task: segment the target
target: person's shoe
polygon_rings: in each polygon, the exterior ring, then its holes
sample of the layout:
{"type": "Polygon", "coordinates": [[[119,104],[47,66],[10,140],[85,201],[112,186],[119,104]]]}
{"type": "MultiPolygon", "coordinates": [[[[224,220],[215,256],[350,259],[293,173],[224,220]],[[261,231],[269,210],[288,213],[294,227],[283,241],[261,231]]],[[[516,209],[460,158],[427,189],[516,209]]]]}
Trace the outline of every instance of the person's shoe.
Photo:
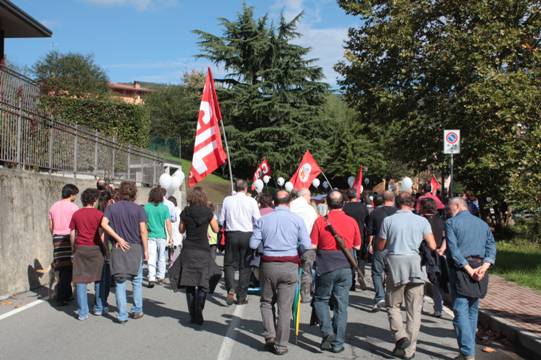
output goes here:
{"type": "Polygon", "coordinates": [[[157,284],[160,285],[162,285],[164,281],[164,279],[162,278],[158,278],[157,280],[157,284]]]}
{"type": "Polygon", "coordinates": [[[141,319],[144,315],[144,313],[142,312],[138,312],[136,313],[132,313],[131,315],[132,319],[137,320],[137,319],[141,319]]]}
{"type": "Polygon", "coordinates": [[[372,312],[384,311],[386,306],[386,304],[385,300],[379,300],[374,304],[372,308],[372,312]]]}
{"type": "Polygon", "coordinates": [[[235,302],[235,293],[231,291],[229,291],[227,295],[226,302],[227,305],[233,305],[235,302]]]}
{"type": "Polygon", "coordinates": [[[356,290],[356,285],[357,284],[353,283],[350,288],[351,293],[352,292],[355,292],[356,290]]]}
{"type": "Polygon", "coordinates": [[[405,349],[409,347],[411,343],[409,339],[405,337],[400,339],[396,342],[395,347],[392,352],[393,356],[400,358],[405,358],[405,349]]]}
{"type": "Polygon", "coordinates": [[[237,302],[238,305],[243,305],[248,304],[248,298],[246,297],[239,299],[237,302]]]}
{"type": "Polygon", "coordinates": [[[345,349],[344,345],[339,347],[333,347],[330,351],[333,353],[340,353],[344,351],[345,349]]]}
{"type": "Polygon", "coordinates": [[[80,321],[84,321],[88,319],[90,317],[88,315],[81,317],[82,316],[78,316],[78,320],[80,321]]]}
{"type": "Polygon", "coordinates": [[[415,358],[415,353],[412,354],[412,355],[408,357],[409,356],[405,356],[401,359],[410,360],[411,360],[415,358]]]}
{"type": "Polygon", "coordinates": [[[438,318],[442,318],[442,312],[440,311],[435,311],[434,313],[434,317],[438,318]]]}
{"type": "Polygon", "coordinates": [[[280,347],[280,348],[275,345],[273,348],[272,352],[276,355],[285,355],[288,351],[287,347],[280,347]]]}
{"type": "Polygon", "coordinates": [[[129,321],[127,320],[121,320],[117,318],[115,321],[117,321],[115,322],[122,325],[127,323],[129,321]]]}
{"type": "Polygon", "coordinates": [[[270,337],[270,338],[265,339],[265,349],[272,352],[275,346],[275,339],[274,337],[270,337]]]}
{"type": "Polygon", "coordinates": [[[464,354],[459,354],[458,356],[453,359],[456,360],[475,360],[475,357],[470,355],[471,356],[462,355],[464,354]]]}
{"type": "Polygon", "coordinates": [[[320,347],[321,350],[324,351],[332,351],[332,343],[335,339],[335,335],[334,334],[332,335],[328,335],[323,337],[320,347]]]}
{"type": "Polygon", "coordinates": [[[149,288],[153,288],[155,285],[155,281],[149,281],[147,287],[149,288]]]}

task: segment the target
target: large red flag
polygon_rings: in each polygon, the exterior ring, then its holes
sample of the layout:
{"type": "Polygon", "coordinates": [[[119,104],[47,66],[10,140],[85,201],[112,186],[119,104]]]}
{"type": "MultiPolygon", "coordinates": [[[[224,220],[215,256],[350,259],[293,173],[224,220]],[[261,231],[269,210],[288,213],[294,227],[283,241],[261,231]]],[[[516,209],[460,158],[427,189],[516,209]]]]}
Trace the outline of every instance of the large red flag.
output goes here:
{"type": "Polygon", "coordinates": [[[294,186],[296,190],[303,188],[309,188],[311,185],[313,180],[322,172],[319,166],[309,151],[307,150],[305,153],[297,170],[293,176],[290,181],[294,186]]]}
{"type": "Polygon", "coordinates": [[[222,143],[219,124],[221,120],[221,113],[210,68],[209,67],[201,100],[200,108],[195,139],[193,157],[191,169],[189,175],[189,186],[192,187],[225,163],[227,158],[222,143]]]}
{"type": "Polygon", "coordinates": [[[436,176],[432,176],[430,183],[431,187],[431,192],[432,194],[436,194],[437,190],[441,188],[441,186],[440,184],[435,177],[436,176]]]}
{"type": "Polygon", "coordinates": [[[359,200],[362,192],[363,176],[363,169],[362,162],[359,169],[359,170],[354,182],[353,187],[356,191],[356,198],[359,200]]]}
{"type": "MultiPolygon", "coordinates": [[[[253,183],[255,183],[257,179],[261,179],[266,175],[271,175],[272,171],[268,162],[265,158],[258,167],[255,172],[253,176],[253,183]]],[[[256,185],[252,185],[252,190],[254,190],[256,185]]]]}

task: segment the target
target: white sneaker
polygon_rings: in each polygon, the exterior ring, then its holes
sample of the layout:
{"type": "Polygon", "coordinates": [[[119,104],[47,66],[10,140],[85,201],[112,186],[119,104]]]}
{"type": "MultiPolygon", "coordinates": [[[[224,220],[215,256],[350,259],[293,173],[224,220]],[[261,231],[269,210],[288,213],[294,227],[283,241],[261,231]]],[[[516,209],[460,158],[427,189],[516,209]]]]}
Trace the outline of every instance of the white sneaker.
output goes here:
{"type": "Polygon", "coordinates": [[[453,359],[456,360],[475,360],[475,357],[473,356],[466,356],[462,354],[459,354],[458,356],[453,359]]]}
{"type": "Polygon", "coordinates": [[[385,300],[381,300],[374,304],[372,308],[372,312],[376,312],[385,310],[386,306],[385,300]]]}

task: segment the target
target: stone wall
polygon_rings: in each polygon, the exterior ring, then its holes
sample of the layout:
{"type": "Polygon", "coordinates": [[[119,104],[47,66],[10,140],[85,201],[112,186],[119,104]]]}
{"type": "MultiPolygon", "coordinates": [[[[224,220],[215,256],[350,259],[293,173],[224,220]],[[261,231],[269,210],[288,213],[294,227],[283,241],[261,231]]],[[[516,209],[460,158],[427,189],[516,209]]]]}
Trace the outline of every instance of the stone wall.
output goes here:
{"type": "MultiPolygon", "coordinates": [[[[86,188],[95,186],[95,179],[75,179],[71,177],[64,177],[44,175],[33,172],[29,172],[10,169],[0,169],[0,298],[46,285],[48,281],[47,271],[50,267],[52,260],[52,240],[48,228],[48,220],[47,216],[49,207],[60,198],[61,190],[66,183],[75,183],[81,192],[86,188]],[[45,269],[45,275],[38,270],[45,269]]],[[[150,188],[139,188],[137,202],[141,204],[146,202],[150,188]]],[[[81,205],[78,199],[76,204],[81,205]]]]}

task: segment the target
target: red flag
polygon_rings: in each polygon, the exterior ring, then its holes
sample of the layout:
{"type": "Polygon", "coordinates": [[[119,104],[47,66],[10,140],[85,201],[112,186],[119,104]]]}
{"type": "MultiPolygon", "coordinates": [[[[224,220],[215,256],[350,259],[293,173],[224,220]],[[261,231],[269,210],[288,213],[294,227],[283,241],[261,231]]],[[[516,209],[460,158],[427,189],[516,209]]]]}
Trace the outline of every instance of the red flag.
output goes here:
{"type": "Polygon", "coordinates": [[[309,151],[307,150],[305,153],[297,170],[293,176],[290,181],[294,186],[295,189],[308,188],[311,186],[313,180],[322,172],[319,166],[309,151]]]}
{"type": "MultiPolygon", "coordinates": [[[[253,178],[253,184],[257,180],[262,178],[266,175],[271,175],[272,173],[270,166],[265,158],[262,162],[258,167],[255,172],[253,178]]],[[[252,184],[252,190],[254,190],[256,186],[252,184]]]]}
{"type": "Polygon", "coordinates": [[[221,113],[210,68],[209,67],[201,100],[200,108],[195,139],[192,166],[189,175],[189,186],[192,187],[225,163],[227,158],[222,143],[219,124],[221,120],[221,113]]]}
{"type": "Polygon", "coordinates": [[[359,200],[362,192],[363,176],[363,169],[362,162],[359,169],[359,170],[354,182],[353,187],[355,190],[356,188],[356,198],[359,200]]]}
{"type": "Polygon", "coordinates": [[[441,186],[440,184],[435,177],[436,176],[432,176],[430,183],[431,187],[431,193],[434,194],[438,191],[437,190],[441,188],[441,186]]]}

